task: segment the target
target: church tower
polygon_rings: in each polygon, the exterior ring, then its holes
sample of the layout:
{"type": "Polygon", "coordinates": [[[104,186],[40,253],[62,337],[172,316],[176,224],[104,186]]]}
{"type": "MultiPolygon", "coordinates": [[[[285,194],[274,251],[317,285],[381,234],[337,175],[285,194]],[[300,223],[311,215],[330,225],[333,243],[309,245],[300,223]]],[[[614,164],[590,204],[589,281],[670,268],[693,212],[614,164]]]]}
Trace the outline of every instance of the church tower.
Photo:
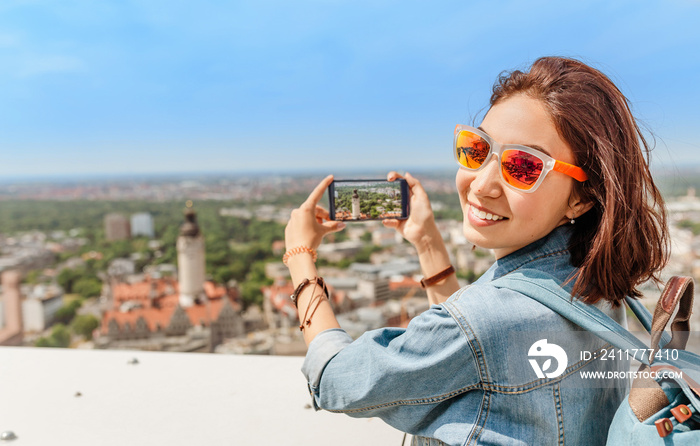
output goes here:
{"type": "Polygon", "coordinates": [[[356,220],[360,219],[360,201],[357,189],[353,189],[352,202],[352,217],[355,221],[356,220]]]}
{"type": "Polygon", "coordinates": [[[188,201],[187,206],[184,213],[185,217],[185,221],[180,228],[180,233],[177,240],[178,278],[180,295],[179,300],[181,306],[185,307],[189,307],[193,305],[197,302],[201,302],[205,296],[203,287],[205,279],[205,248],[204,239],[196,220],[196,214],[192,207],[192,202],[188,201]]]}

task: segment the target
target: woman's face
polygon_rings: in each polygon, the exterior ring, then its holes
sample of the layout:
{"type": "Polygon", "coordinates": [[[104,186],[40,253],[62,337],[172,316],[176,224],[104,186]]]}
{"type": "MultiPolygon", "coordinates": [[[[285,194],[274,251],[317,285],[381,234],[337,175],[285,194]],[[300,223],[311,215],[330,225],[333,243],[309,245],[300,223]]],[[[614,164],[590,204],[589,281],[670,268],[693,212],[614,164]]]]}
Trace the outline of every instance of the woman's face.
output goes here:
{"type": "MultiPolygon", "coordinates": [[[[568,222],[574,215],[574,208],[569,207],[574,181],[571,177],[556,171],[549,172],[535,192],[528,193],[515,190],[507,186],[501,178],[500,161],[492,154],[486,166],[476,173],[460,167],[456,177],[456,183],[464,216],[463,230],[466,238],[477,246],[494,250],[496,258],[501,258],[543,237],[558,226],[568,222]],[[486,219],[479,217],[480,210],[494,216],[486,219]]],[[[553,122],[540,101],[519,93],[493,106],[483,120],[481,128],[496,141],[503,144],[518,144],[528,146],[538,146],[555,159],[574,164],[573,152],[557,131],[553,122]]]]}

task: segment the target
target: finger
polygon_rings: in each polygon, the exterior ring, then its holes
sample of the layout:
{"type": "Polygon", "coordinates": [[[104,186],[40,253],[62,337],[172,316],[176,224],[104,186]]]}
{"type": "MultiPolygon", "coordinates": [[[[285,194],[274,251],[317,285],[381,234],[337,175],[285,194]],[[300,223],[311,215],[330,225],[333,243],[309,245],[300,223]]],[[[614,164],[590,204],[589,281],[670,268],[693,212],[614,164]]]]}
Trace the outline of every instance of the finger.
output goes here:
{"type": "Polygon", "coordinates": [[[325,220],[330,220],[330,216],[329,211],[322,207],[317,205],[316,208],[316,216],[317,220],[319,218],[325,220]]]}
{"type": "Polygon", "coordinates": [[[387,181],[395,181],[396,179],[403,178],[399,173],[395,171],[392,171],[387,174],[387,181]]]}
{"type": "Polygon", "coordinates": [[[409,173],[407,171],[404,176],[404,177],[408,184],[411,188],[416,185],[420,186],[420,182],[414,177],[409,173]]]}
{"type": "Polygon", "coordinates": [[[321,181],[311,193],[305,202],[306,204],[310,204],[314,206],[319,202],[325,191],[330,184],[333,180],[333,175],[329,175],[321,181]]]}
{"type": "Polygon", "coordinates": [[[399,224],[399,223],[397,220],[393,219],[385,219],[387,220],[383,220],[382,222],[385,227],[392,228],[397,228],[399,224]]]}
{"type": "Polygon", "coordinates": [[[421,184],[419,180],[418,180],[409,173],[407,171],[405,175],[405,179],[407,182],[411,193],[416,194],[416,193],[420,194],[427,195],[421,184]]]}
{"type": "Polygon", "coordinates": [[[321,224],[326,229],[326,233],[335,232],[339,231],[345,228],[346,226],[345,222],[339,221],[328,221],[321,224]]]}

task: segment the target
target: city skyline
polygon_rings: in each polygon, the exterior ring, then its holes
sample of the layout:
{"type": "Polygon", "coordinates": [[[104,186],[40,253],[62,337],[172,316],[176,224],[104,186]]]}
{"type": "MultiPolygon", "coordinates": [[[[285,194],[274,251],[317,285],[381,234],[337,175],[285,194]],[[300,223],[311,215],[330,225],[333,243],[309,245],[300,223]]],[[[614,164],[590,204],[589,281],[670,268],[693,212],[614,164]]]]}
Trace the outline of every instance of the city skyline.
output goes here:
{"type": "Polygon", "coordinates": [[[339,166],[361,170],[370,164],[373,169],[452,168],[451,139],[455,123],[469,123],[483,115],[494,79],[504,70],[522,68],[543,54],[577,57],[607,73],[630,100],[635,115],[657,136],[653,162],[673,168],[700,162],[697,104],[700,92],[692,82],[700,61],[692,56],[700,42],[694,23],[700,3],[688,0],[641,4],[633,1],[568,3],[550,1],[448,2],[428,6],[419,2],[240,2],[230,5],[204,1],[195,8],[185,3],[75,0],[57,3],[40,0],[31,2],[7,1],[0,5],[0,114],[1,178],[229,172],[265,172],[334,171],[339,166]]]}

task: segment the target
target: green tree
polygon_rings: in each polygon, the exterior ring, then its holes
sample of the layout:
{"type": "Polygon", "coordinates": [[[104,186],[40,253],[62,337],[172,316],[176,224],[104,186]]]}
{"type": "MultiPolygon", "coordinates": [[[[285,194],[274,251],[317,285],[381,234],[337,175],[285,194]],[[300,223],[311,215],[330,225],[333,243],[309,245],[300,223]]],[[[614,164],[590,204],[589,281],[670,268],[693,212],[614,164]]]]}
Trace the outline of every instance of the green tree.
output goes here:
{"type": "Polygon", "coordinates": [[[82,302],[76,299],[65,305],[58,309],[55,316],[55,320],[60,324],[68,324],[72,321],[76,314],[77,310],[81,306],[82,302]]]}
{"type": "Polygon", "coordinates": [[[65,325],[61,324],[55,324],[52,330],[51,336],[52,342],[54,347],[65,348],[70,345],[71,335],[69,329],[65,325]]]}
{"type": "Polygon", "coordinates": [[[102,282],[98,279],[94,277],[84,277],[77,280],[73,286],[73,291],[81,296],[83,299],[87,299],[91,297],[95,297],[101,295],[102,286],[102,282]]]}
{"type": "Polygon", "coordinates": [[[472,283],[478,279],[479,275],[475,273],[476,272],[470,269],[466,270],[457,272],[457,277],[460,278],[467,280],[470,283],[472,283]]]}
{"type": "Polygon", "coordinates": [[[262,284],[258,282],[253,282],[249,281],[241,284],[241,296],[244,309],[247,309],[249,306],[254,305],[261,306],[263,301],[263,296],[261,288],[262,284]]]}
{"type": "Polygon", "coordinates": [[[37,347],[52,347],[51,342],[48,337],[41,337],[36,340],[34,345],[37,347]]]}
{"type": "Polygon", "coordinates": [[[67,294],[73,293],[73,286],[75,282],[81,276],[80,272],[74,269],[64,268],[58,275],[56,279],[58,283],[63,289],[67,294]]]}
{"type": "Polygon", "coordinates": [[[220,266],[215,268],[214,272],[212,273],[212,277],[215,282],[223,284],[227,283],[230,280],[234,278],[234,271],[228,266],[220,266]]]}
{"type": "Polygon", "coordinates": [[[51,334],[49,337],[42,337],[35,341],[35,346],[40,347],[67,348],[70,344],[71,336],[69,329],[65,325],[61,324],[57,324],[53,326],[51,334]]]}
{"type": "Polygon", "coordinates": [[[100,322],[98,318],[91,314],[85,314],[76,316],[71,324],[71,329],[75,334],[83,336],[86,340],[91,340],[93,331],[99,326],[100,322]]]}
{"type": "Polygon", "coordinates": [[[27,273],[25,278],[25,282],[31,284],[37,284],[41,275],[41,271],[39,270],[32,270],[27,273]]]}

